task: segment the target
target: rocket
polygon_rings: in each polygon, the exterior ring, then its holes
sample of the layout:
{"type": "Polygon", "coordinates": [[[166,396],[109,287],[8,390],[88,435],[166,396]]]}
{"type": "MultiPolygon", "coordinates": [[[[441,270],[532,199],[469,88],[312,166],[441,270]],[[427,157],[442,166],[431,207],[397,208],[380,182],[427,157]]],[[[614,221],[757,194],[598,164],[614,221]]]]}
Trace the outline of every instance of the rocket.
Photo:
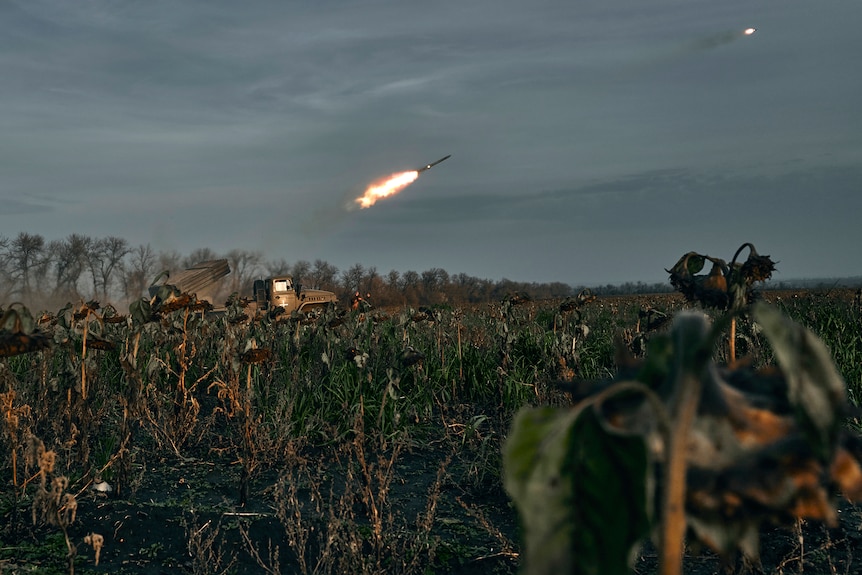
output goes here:
{"type": "Polygon", "coordinates": [[[452,156],[448,155],[432,163],[426,165],[416,170],[419,173],[425,171],[442,162],[452,156]]]}

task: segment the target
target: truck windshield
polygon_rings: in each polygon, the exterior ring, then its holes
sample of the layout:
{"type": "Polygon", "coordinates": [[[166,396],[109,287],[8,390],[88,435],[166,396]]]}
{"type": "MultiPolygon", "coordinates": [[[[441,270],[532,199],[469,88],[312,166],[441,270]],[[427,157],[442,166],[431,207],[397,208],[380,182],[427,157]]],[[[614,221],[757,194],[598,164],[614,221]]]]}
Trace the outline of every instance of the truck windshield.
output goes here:
{"type": "Polygon", "coordinates": [[[284,279],[282,280],[274,280],[274,291],[278,292],[282,292],[289,291],[291,288],[289,280],[284,279]]]}

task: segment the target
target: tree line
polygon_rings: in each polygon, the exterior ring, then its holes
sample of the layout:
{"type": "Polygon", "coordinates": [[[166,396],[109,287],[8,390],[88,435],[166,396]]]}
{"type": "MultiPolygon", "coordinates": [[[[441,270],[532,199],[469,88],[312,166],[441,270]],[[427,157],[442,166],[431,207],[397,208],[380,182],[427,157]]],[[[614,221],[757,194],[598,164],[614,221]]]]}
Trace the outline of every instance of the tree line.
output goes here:
{"type": "MultiPolygon", "coordinates": [[[[232,271],[222,282],[218,293],[226,297],[234,292],[242,296],[250,295],[252,282],[259,278],[288,274],[305,287],[333,291],[346,302],[357,292],[377,306],[481,303],[498,300],[518,291],[535,299],[562,298],[573,295],[582,289],[562,282],[541,283],[483,279],[463,273],[451,274],[440,268],[417,271],[379,273],[375,267],[357,263],[343,271],[321,259],[289,262],[285,259],[267,260],[260,252],[235,249],[221,255],[208,248],[201,248],[184,255],[175,250],[155,250],[148,244],[132,245],[123,238],[112,236],[97,238],[80,234],[72,234],[62,239],[46,240],[42,235],[23,232],[12,238],[0,235],[0,304],[19,301],[35,309],[51,309],[72,301],[94,299],[120,307],[147,295],[147,289],[162,272],[184,269],[202,261],[226,258],[232,271]]],[[[595,293],[651,293],[670,290],[670,285],[638,283],[619,286],[609,285],[592,288],[595,293]]]]}

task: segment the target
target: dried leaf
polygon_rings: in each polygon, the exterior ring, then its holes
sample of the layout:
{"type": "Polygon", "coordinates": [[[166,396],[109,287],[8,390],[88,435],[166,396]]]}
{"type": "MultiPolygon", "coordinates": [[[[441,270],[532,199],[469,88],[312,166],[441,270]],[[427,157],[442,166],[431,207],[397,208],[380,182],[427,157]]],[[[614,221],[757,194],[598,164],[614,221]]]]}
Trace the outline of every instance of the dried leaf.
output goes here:
{"type": "Polygon", "coordinates": [[[116,349],[116,343],[94,336],[89,336],[87,339],[87,347],[93,349],[105,351],[111,351],[116,349]]]}
{"type": "Polygon", "coordinates": [[[262,363],[269,360],[272,356],[272,350],[265,348],[252,348],[240,354],[240,362],[248,364],[255,364],[262,363]]]}
{"type": "Polygon", "coordinates": [[[825,461],[829,460],[840,430],[840,414],[844,411],[847,402],[845,384],[833,362],[831,355],[825,344],[809,330],[785,317],[776,309],[764,304],[757,304],[753,310],[754,318],[762,328],[774,351],[778,363],[787,381],[789,402],[797,409],[802,425],[819,456],[825,461]]]}
{"type": "Polygon", "coordinates": [[[857,503],[862,502],[862,466],[858,460],[845,448],[839,447],[835,454],[830,466],[830,475],[839,487],[843,495],[852,502],[857,503]]]}
{"type": "Polygon", "coordinates": [[[4,331],[0,331],[0,357],[8,357],[38,351],[49,347],[51,342],[50,337],[43,334],[35,334],[29,335],[22,333],[11,333],[4,331]]]}
{"type": "Polygon", "coordinates": [[[747,259],[741,266],[741,273],[745,280],[749,285],[755,282],[762,282],[767,280],[771,277],[772,273],[775,269],[775,265],[768,255],[764,256],[759,255],[753,248],[747,259]]]}

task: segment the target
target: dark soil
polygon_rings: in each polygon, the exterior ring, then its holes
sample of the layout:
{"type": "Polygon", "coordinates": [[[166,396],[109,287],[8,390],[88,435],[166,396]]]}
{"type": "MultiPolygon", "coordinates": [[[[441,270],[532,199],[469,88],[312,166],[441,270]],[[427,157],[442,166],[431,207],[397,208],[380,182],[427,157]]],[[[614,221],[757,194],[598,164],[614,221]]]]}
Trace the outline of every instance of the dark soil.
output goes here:
{"type": "MultiPolygon", "coordinates": [[[[266,572],[254,557],[255,550],[266,567],[274,566],[270,553],[276,553],[282,573],[300,572],[296,556],[287,541],[286,529],[277,515],[276,485],[286,469],[274,467],[259,471],[252,477],[246,506],[239,506],[240,468],[233,462],[214,456],[209,459],[159,460],[139,465],[134,494],[122,499],[87,489],[78,495],[78,513],[69,535],[77,547],[76,572],[146,575],[177,573],[233,573],[238,575],[266,572]],[[83,543],[85,535],[95,532],[105,537],[99,565],[95,566],[93,549],[83,543]],[[250,542],[241,536],[241,528],[247,531],[250,542]]],[[[449,464],[440,485],[431,535],[437,549],[424,572],[496,574],[517,572],[519,566],[517,517],[497,478],[478,483],[467,479],[457,460],[449,464]]],[[[844,505],[835,530],[803,522],[798,530],[773,529],[762,533],[762,567],[742,561],[726,565],[710,552],[692,553],[686,557],[684,572],[697,575],[722,573],[862,573],[862,563],[856,557],[862,555],[862,509],[844,505]]],[[[62,533],[55,527],[34,527],[26,504],[13,508],[5,501],[0,554],[0,573],[69,573],[62,533]]],[[[447,454],[426,449],[403,453],[397,458],[388,498],[394,526],[403,530],[418,529],[415,518],[426,512],[430,494],[447,454]]],[[[344,493],[346,460],[319,453],[307,458],[306,476],[320,482],[320,493],[344,493]]],[[[303,506],[304,529],[321,526],[319,516],[315,516],[307,477],[296,493],[303,506]]],[[[647,543],[633,567],[635,573],[643,575],[659,572],[655,549],[647,543]]],[[[362,517],[367,510],[358,492],[353,494],[358,529],[368,524],[362,517]]]]}
{"type": "MultiPolygon", "coordinates": [[[[279,518],[276,485],[287,469],[275,467],[257,471],[251,479],[246,505],[240,506],[240,465],[212,455],[208,460],[200,459],[151,461],[138,466],[134,493],[123,499],[88,488],[79,493],[77,517],[68,532],[77,549],[76,573],[158,574],[179,573],[219,573],[232,563],[228,573],[247,574],[266,572],[253,555],[256,551],[266,566],[273,566],[269,550],[276,551],[282,573],[300,572],[295,553],[288,544],[286,530],[279,518]],[[89,533],[103,534],[105,541],[97,567],[93,549],[82,542],[89,533]],[[246,529],[251,543],[244,541],[240,528],[246,529]]],[[[513,573],[517,571],[517,518],[499,483],[465,480],[465,472],[455,460],[441,477],[429,540],[436,548],[426,572],[445,573],[513,573]]],[[[69,573],[66,546],[58,527],[34,527],[26,503],[13,508],[5,501],[0,538],[0,573],[69,573]]],[[[430,495],[447,454],[426,450],[401,453],[397,458],[389,489],[387,511],[393,518],[386,525],[399,531],[383,535],[387,541],[395,542],[417,527],[417,518],[427,512],[430,495]]],[[[341,496],[348,494],[358,529],[370,539],[369,513],[359,491],[344,485],[348,460],[319,453],[308,456],[304,469],[294,468],[302,485],[297,488],[305,530],[325,528],[328,512],[326,504],[322,514],[315,514],[310,481],[316,482],[322,498],[337,508],[341,496]]]]}

